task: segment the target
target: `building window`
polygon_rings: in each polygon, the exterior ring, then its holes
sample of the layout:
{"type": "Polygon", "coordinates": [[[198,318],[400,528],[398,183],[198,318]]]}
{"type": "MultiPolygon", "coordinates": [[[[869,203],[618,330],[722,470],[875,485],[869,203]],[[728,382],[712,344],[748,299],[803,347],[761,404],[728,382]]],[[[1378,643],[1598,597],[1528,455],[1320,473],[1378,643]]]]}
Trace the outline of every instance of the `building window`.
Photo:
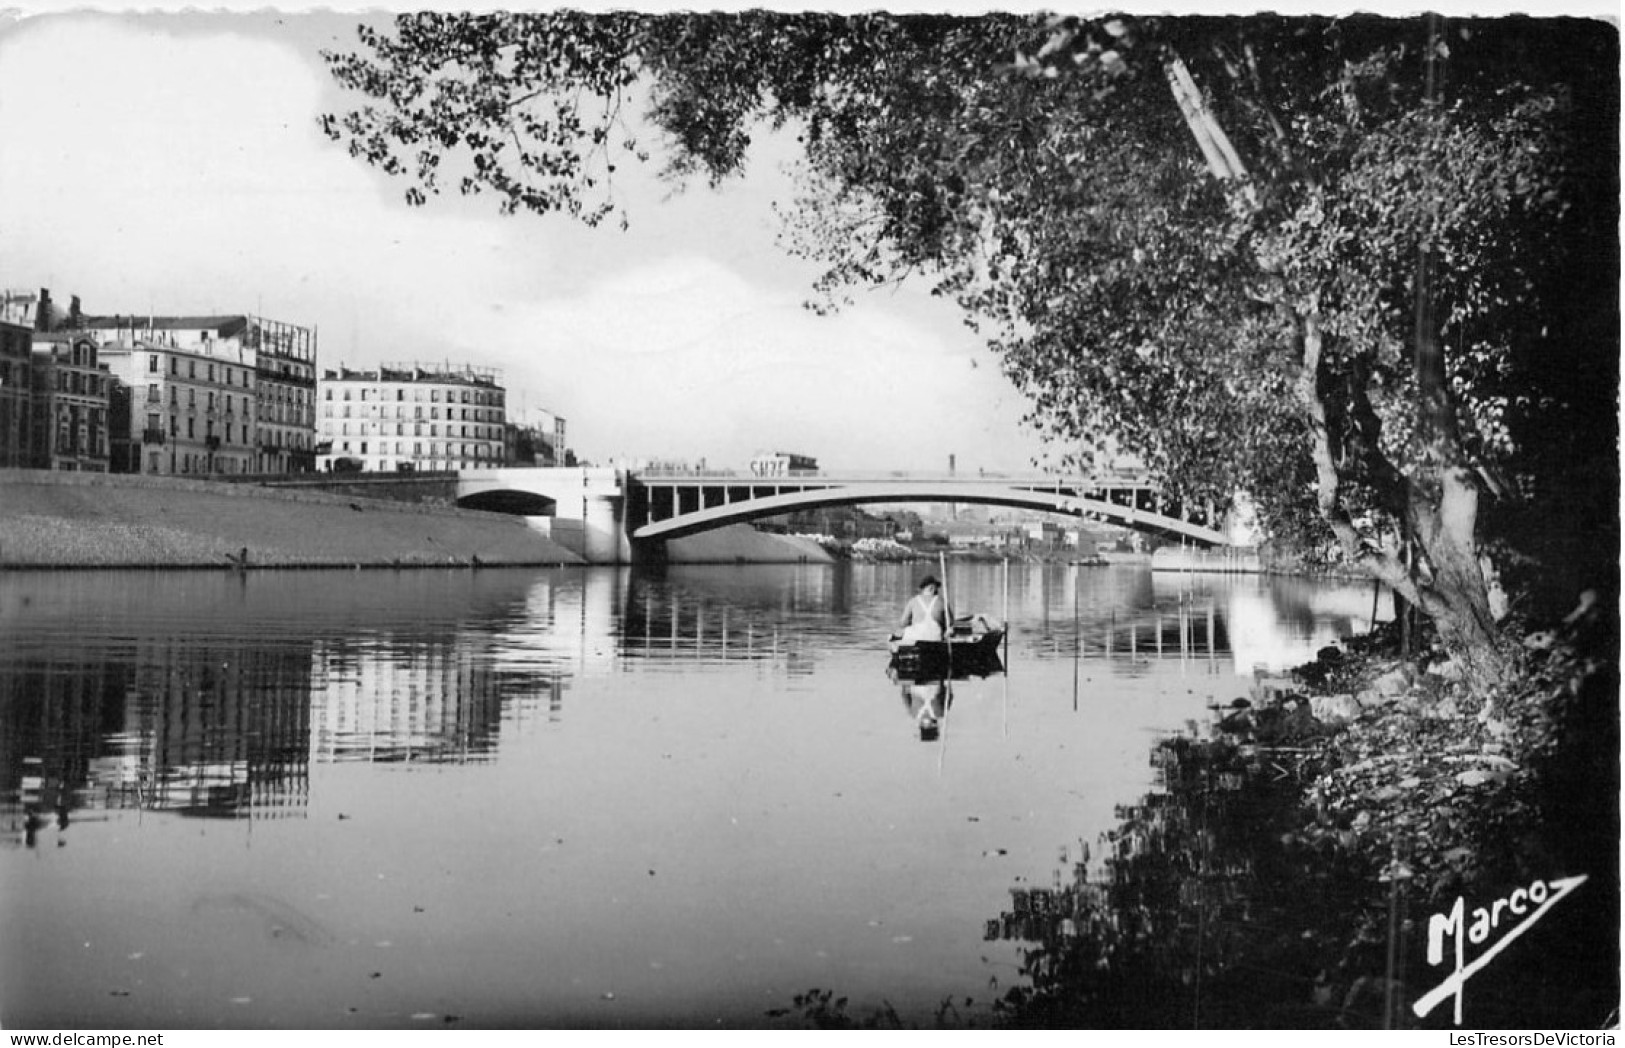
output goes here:
{"type": "Polygon", "coordinates": [[[158,354],[151,354],[149,357],[149,365],[148,370],[152,373],[156,373],[160,371],[160,359],[158,354]]]}

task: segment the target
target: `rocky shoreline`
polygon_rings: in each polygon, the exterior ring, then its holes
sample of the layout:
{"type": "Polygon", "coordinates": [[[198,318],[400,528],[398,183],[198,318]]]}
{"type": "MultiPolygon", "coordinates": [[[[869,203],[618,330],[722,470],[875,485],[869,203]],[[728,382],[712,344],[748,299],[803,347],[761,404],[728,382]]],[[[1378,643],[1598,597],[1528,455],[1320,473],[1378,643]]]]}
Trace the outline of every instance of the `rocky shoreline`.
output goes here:
{"type": "Polygon", "coordinates": [[[1620,993],[1618,631],[1584,600],[1575,613],[1551,629],[1523,629],[1518,671],[1490,696],[1474,695],[1437,646],[1403,654],[1395,628],[1348,640],[1285,675],[1257,677],[1250,697],[1218,709],[1208,731],[1159,741],[1151,751],[1162,789],[1121,810],[1122,825],[1102,842],[1098,861],[1076,868],[1071,884],[1028,906],[1052,929],[1023,972],[1031,982],[998,1003],[995,1022],[1018,1027],[1184,1025],[1194,1015],[1211,1028],[1454,1028],[1452,1009],[1434,989],[1451,975],[1452,965],[1429,955],[1436,924],[1458,908],[1468,959],[1481,955],[1515,923],[1507,907],[1564,881],[1577,886],[1575,898],[1543,918],[1539,934],[1474,976],[1465,1015],[1471,1027],[1598,1029],[1616,1020],[1620,993]]]}

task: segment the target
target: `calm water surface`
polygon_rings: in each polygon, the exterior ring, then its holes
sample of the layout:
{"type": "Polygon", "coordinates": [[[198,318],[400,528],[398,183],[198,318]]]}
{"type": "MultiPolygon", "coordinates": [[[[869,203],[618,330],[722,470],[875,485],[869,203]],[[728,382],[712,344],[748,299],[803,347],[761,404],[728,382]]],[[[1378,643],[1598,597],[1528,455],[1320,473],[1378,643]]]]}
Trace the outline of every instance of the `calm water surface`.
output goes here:
{"type": "Polygon", "coordinates": [[[8,574],[0,579],[0,1021],[9,1028],[755,1026],[811,987],[848,995],[854,1015],[889,1004],[907,1021],[928,1024],[945,997],[987,1004],[1017,982],[1018,942],[994,934],[1015,893],[1046,886],[1151,785],[1150,743],[1244,692],[1252,668],[1305,662],[1319,646],[1366,626],[1374,606],[1369,586],[1051,566],[953,566],[949,594],[956,607],[1012,619],[1007,674],[952,682],[941,732],[923,740],[915,718],[926,695],[888,677],[884,639],[920,569],[887,565],[445,572],[8,574]]]}

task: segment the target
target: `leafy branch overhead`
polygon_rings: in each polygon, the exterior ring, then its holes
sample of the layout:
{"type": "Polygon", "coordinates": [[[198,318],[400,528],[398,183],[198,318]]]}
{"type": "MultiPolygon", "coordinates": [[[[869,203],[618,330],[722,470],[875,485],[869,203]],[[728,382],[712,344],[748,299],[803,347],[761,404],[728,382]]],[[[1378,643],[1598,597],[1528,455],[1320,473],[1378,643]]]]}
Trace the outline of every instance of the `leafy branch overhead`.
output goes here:
{"type": "Polygon", "coordinates": [[[618,164],[659,158],[668,177],[715,182],[746,170],[753,138],[769,128],[797,137],[801,163],[798,199],[782,202],[785,247],[826,266],[816,290],[831,307],[854,288],[922,278],[988,337],[1043,432],[1068,449],[1131,449],[1181,497],[1223,501],[1248,492],[1274,533],[1318,544],[1397,587],[1493,676],[1497,643],[1480,554],[1487,539],[1481,505],[1508,506],[1579,446],[1589,420],[1611,425],[1611,404],[1575,372],[1616,369],[1607,316],[1617,294],[1617,41],[1609,26],[1577,21],[1338,18],[1053,18],[1023,15],[643,14],[401,15],[392,35],[362,30],[360,54],[328,55],[333,74],[364,101],[323,125],[356,156],[405,181],[415,204],[447,189],[496,196],[504,212],[565,213],[592,224],[627,212],[614,182],[618,164]]]}

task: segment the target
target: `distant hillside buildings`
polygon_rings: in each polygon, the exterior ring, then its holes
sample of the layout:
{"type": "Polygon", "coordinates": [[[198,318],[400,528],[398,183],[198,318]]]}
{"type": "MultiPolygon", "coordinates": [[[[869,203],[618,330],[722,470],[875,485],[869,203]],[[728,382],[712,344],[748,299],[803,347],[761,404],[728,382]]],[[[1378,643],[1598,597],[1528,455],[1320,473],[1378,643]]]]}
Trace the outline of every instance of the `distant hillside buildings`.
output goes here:
{"type": "Polygon", "coordinates": [[[65,311],[45,291],[0,291],[0,467],[176,475],[278,475],[316,471],[445,471],[509,466],[574,464],[565,444],[565,420],[545,411],[511,421],[496,370],[463,365],[385,365],[372,371],[330,370],[318,378],[316,329],[248,314],[181,316],[83,314],[76,296],[65,311]]]}

